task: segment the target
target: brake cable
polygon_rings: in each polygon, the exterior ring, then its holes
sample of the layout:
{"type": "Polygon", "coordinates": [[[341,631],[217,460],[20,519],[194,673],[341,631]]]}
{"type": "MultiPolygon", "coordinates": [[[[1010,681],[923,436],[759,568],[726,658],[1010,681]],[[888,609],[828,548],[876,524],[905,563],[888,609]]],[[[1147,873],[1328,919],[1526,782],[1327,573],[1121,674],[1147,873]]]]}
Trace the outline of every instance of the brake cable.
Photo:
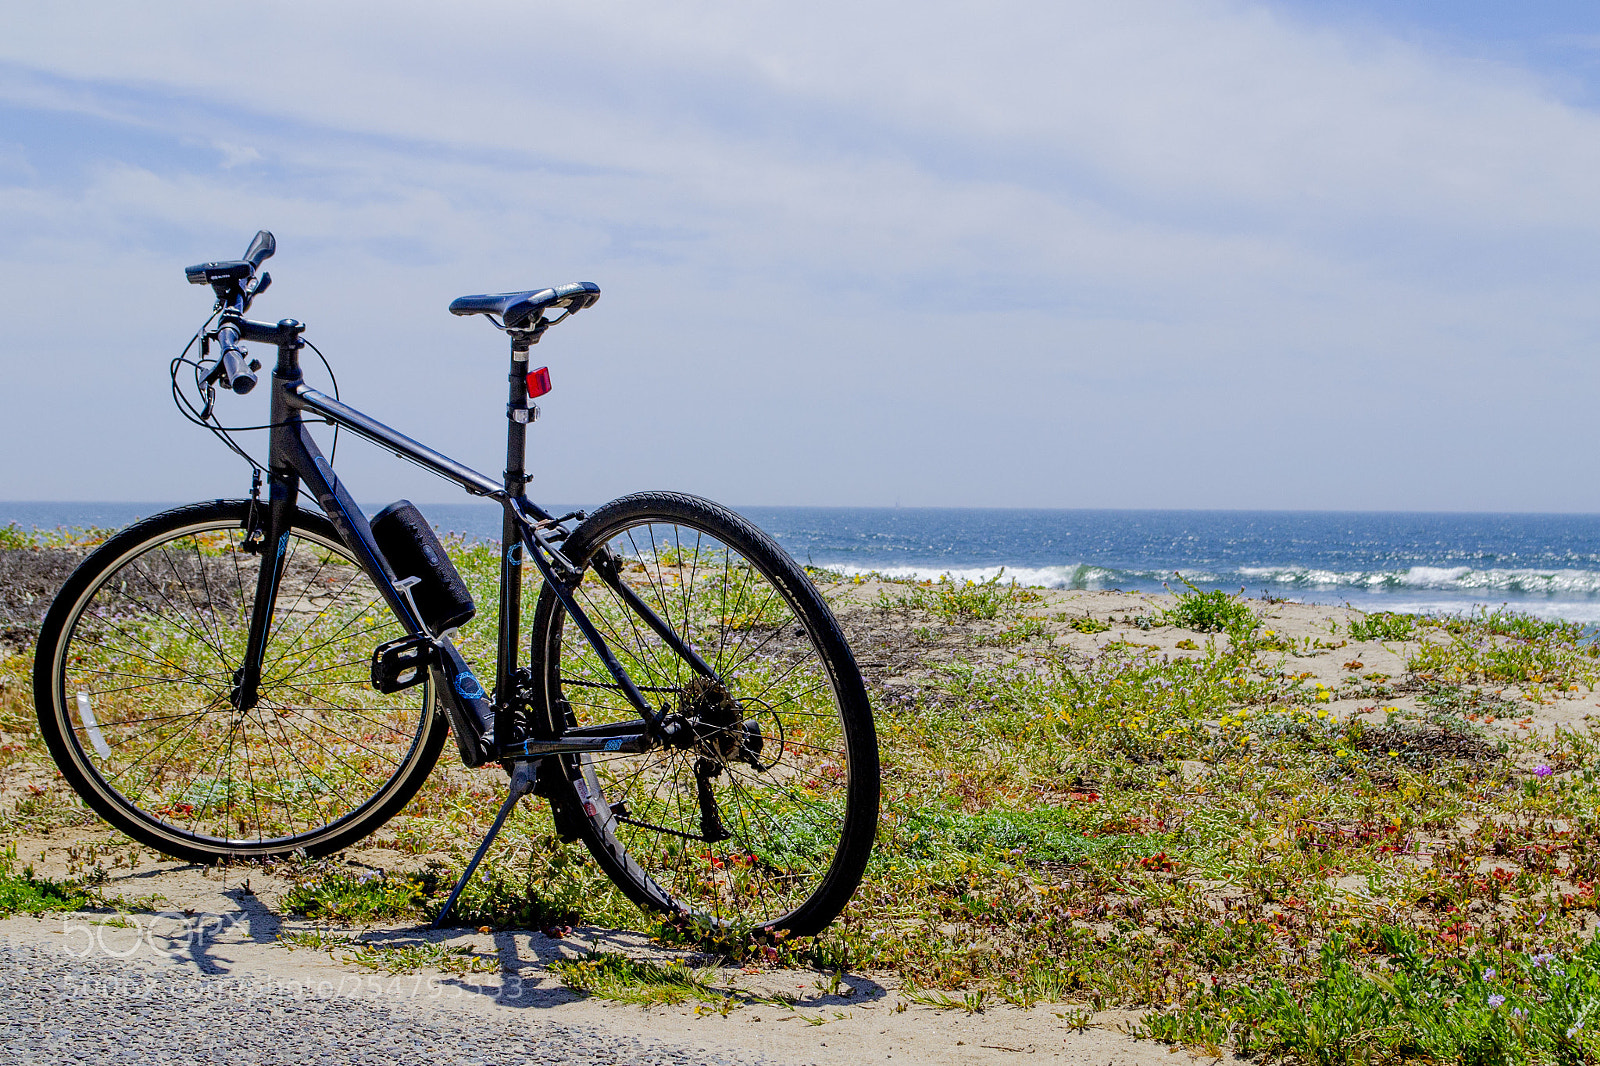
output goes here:
{"type": "MultiPolygon", "coordinates": [[[[179,355],[171,360],[169,367],[172,397],[179,412],[186,420],[207,430],[249,465],[254,479],[267,469],[232,438],[233,433],[276,428],[284,423],[268,423],[256,425],[223,425],[215,413],[216,386],[214,381],[207,381],[206,376],[212,368],[208,363],[210,327],[222,311],[218,307],[203,323],[179,355]],[[179,382],[180,369],[183,365],[193,368],[195,390],[202,403],[198,406],[186,395],[179,382]],[[201,351],[199,358],[190,358],[190,351],[200,343],[201,351]]],[[[334,400],[339,400],[340,392],[337,377],[328,359],[311,341],[305,339],[304,344],[316,354],[330,378],[334,400]]],[[[340,427],[335,423],[328,461],[331,468],[336,459],[340,427]]]]}

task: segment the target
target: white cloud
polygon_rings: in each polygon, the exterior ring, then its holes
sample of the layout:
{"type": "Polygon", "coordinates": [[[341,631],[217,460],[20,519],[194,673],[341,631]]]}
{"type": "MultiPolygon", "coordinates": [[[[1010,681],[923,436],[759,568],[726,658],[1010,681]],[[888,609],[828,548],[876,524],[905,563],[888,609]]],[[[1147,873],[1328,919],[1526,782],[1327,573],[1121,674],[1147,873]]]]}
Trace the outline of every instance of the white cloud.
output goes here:
{"type": "MultiPolygon", "coordinates": [[[[548,490],[566,499],[676,480],[740,501],[1270,506],[1600,507],[1600,491],[1576,486],[1595,323],[1600,119],[1549,94],[1535,74],[1452,59],[1375,36],[1306,29],[1259,6],[1229,3],[814,5],[622,3],[576,10],[555,5],[391,6],[380,21],[363,4],[278,5],[266,10],[166,3],[127,11],[36,6],[0,14],[0,101],[116,132],[102,144],[58,144],[44,131],[22,147],[40,177],[0,176],[0,276],[14,328],[36,355],[22,377],[43,395],[64,386],[36,368],[68,357],[77,339],[60,331],[83,295],[61,281],[113,263],[129,284],[104,298],[138,333],[140,397],[160,399],[155,360],[204,302],[173,280],[182,259],[233,254],[259,223],[279,230],[278,286],[262,306],[310,320],[338,347],[348,389],[374,410],[491,466],[498,429],[494,337],[439,313],[457,292],[594,277],[608,299],[549,341],[559,387],[540,446],[569,465],[548,490]],[[1490,410],[1542,454],[1538,472],[1466,430],[1490,410]]],[[[130,459],[90,495],[148,495],[131,478],[183,490],[185,473],[151,471],[130,459]]],[[[0,496],[47,495],[60,470],[0,474],[0,496]]],[[[121,434],[152,432],[144,410],[112,413],[121,434]]],[[[83,459],[63,441],[61,470],[83,459]]]]}
{"type": "Polygon", "coordinates": [[[222,166],[227,169],[259,161],[262,157],[260,152],[253,147],[238,145],[219,140],[212,143],[222,157],[222,166]]]}

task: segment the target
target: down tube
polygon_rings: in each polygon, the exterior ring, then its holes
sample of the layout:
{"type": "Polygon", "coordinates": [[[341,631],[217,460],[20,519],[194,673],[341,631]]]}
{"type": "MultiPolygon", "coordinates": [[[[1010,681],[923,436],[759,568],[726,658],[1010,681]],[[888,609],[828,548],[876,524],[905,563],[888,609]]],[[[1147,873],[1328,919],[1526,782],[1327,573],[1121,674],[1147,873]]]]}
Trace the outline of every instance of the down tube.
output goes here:
{"type": "Polygon", "coordinates": [[[289,456],[302,480],[337,529],[341,538],[358,556],[358,560],[371,577],[410,636],[424,635],[424,627],[409,603],[395,588],[395,579],[376,544],[369,524],[361,510],[327,462],[304,425],[298,425],[289,456]]]}

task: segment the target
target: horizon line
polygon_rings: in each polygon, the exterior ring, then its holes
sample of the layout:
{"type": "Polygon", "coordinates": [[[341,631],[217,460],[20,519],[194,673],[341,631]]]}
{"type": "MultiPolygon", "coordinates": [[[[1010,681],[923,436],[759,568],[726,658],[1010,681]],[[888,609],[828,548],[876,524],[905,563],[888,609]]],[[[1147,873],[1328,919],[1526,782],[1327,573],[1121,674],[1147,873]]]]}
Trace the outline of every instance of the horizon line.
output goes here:
{"type": "MultiPolygon", "coordinates": [[[[1351,507],[1330,508],[1266,507],[1052,506],[1028,505],[909,504],[721,503],[731,509],[874,511],[970,511],[1236,514],[1331,514],[1517,517],[1600,517],[1596,511],[1445,509],[1411,510],[1351,507]]],[[[103,506],[134,507],[144,505],[166,509],[223,497],[206,497],[198,501],[138,500],[0,500],[0,509],[10,506],[60,507],[65,506],[103,506]]],[[[411,500],[417,507],[498,507],[493,500],[411,500]]],[[[552,505],[557,509],[574,506],[570,501],[558,501],[552,505]]],[[[373,502],[361,506],[382,507],[393,501],[373,502]]]]}

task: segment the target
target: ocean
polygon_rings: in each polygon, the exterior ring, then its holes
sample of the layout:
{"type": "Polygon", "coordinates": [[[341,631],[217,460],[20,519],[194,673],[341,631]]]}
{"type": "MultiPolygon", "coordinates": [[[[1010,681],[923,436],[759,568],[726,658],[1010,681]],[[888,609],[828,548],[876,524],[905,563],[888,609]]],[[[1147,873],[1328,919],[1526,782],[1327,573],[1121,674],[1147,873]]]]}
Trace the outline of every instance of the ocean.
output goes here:
{"type": "MultiPolygon", "coordinates": [[[[913,508],[736,507],[801,561],[853,574],[877,571],[891,576],[984,579],[996,576],[1054,588],[1159,590],[1187,581],[1198,587],[1379,610],[1461,613],[1478,606],[1506,605],[1538,616],[1600,623],[1600,515],[913,508]]],[[[0,526],[14,522],[25,528],[117,527],[165,508],[161,503],[0,503],[0,526]]],[[[499,536],[499,510],[486,504],[422,505],[423,512],[440,528],[487,540],[499,536]]]]}

